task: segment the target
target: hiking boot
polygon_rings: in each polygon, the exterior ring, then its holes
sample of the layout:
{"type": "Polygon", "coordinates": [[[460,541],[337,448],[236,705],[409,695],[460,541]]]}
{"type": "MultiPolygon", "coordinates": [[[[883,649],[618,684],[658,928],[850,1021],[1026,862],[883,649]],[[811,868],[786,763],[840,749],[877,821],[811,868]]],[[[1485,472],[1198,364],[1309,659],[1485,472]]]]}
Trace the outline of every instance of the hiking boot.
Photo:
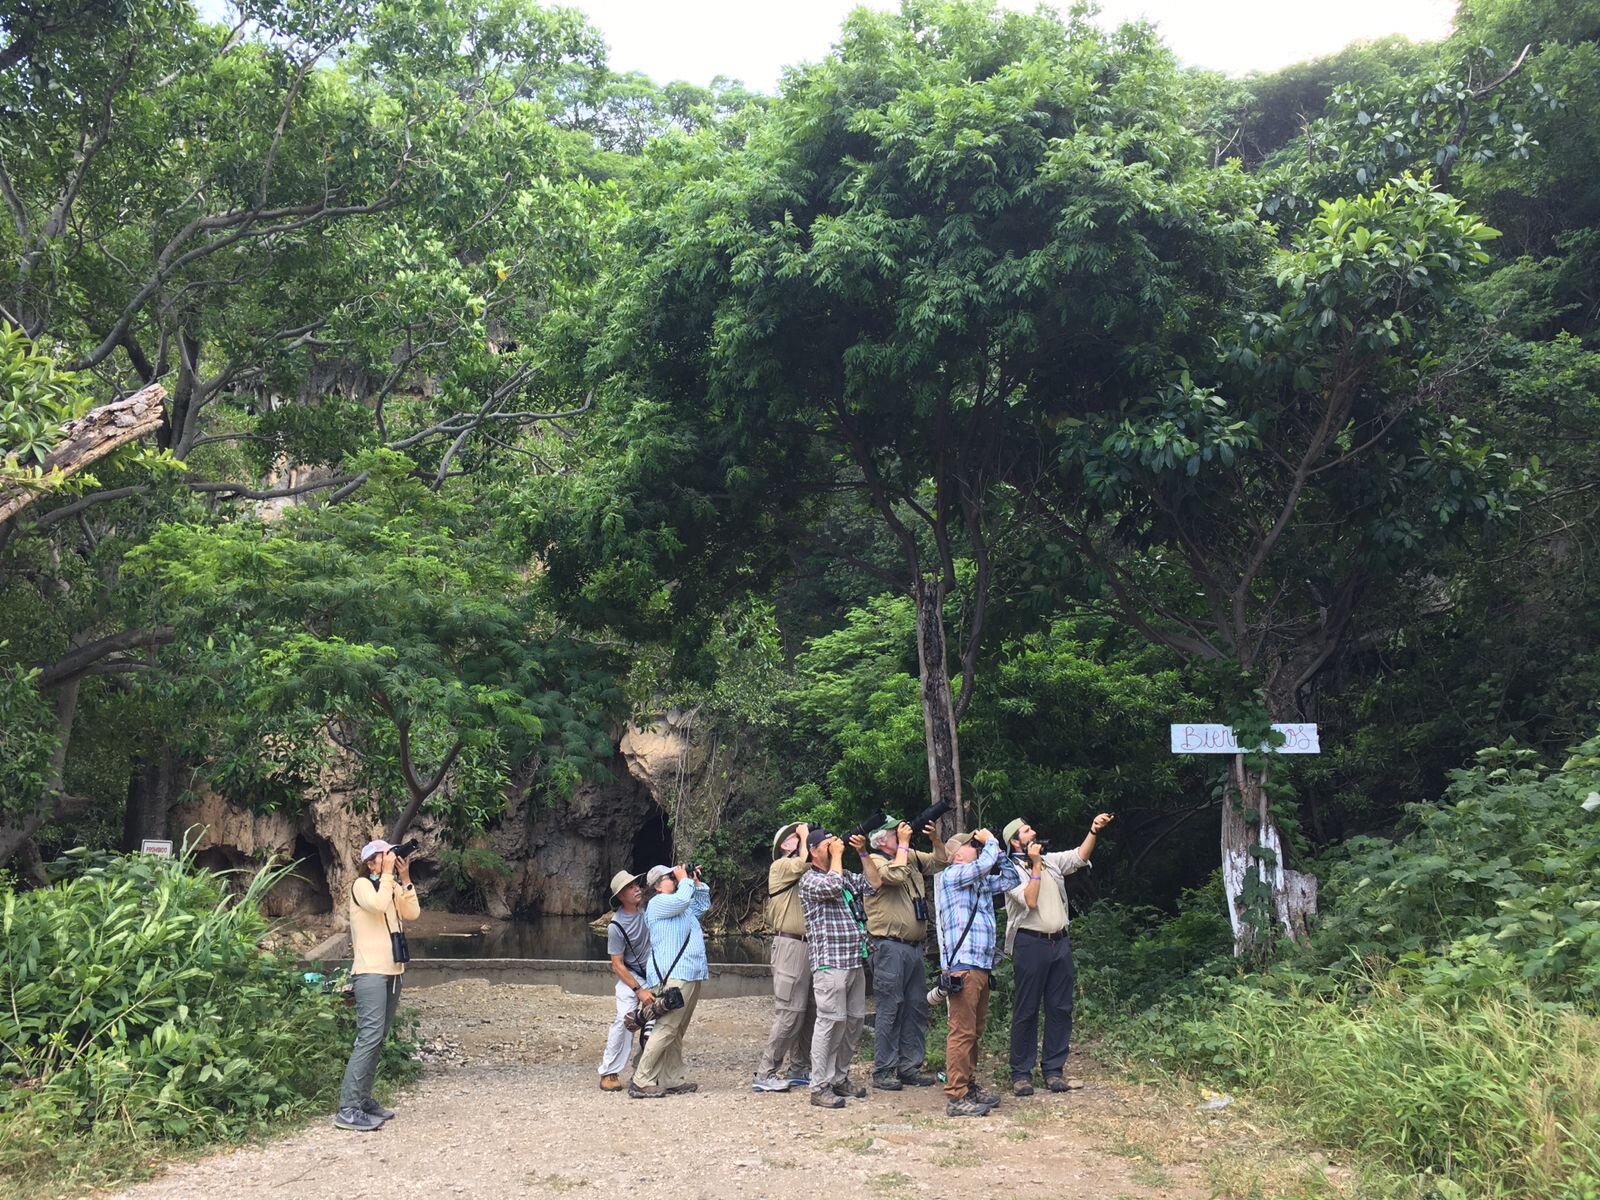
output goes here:
{"type": "Polygon", "coordinates": [[[695,1082],[686,1082],[682,1084],[665,1088],[664,1091],[666,1095],[671,1095],[692,1094],[698,1092],[698,1084],[695,1082]]]}
{"type": "Polygon", "coordinates": [[[866,1089],[851,1082],[848,1076],[843,1080],[833,1085],[831,1089],[834,1095],[839,1097],[860,1099],[866,1097],[867,1093],[866,1089]]]}
{"type": "Polygon", "coordinates": [[[361,1110],[365,1113],[376,1118],[381,1122],[391,1119],[396,1115],[393,1111],[382,1106],[372,1099],[368,1098],[362,1102],[361,1110]]]}
{"type": "Polygon", "coordinates": [[[913,1087],[924,1087],[933,1086],[939,1082],[936,1076],[919,1070],[902,1071],[898,1077],[903,1085],[913,1087]]]}
{"type": "Polygon", "coordinates": [[[872,1084],[874,1088],[887,1091],[900,1091],[905,1086],[899,1077],[893,1074],[879,1074],[875,1073],[872,1078],[872,1084]]]}
{"type": "Polygon", "coordinates": [[[335,1128],[357,1132],[370,1132],[378,1130],[384,1124],[380,1119],[358,1108],[342,1107],[337,1112],[334,1119],[335,1128]]]}
{"type": "Polygon", "coordinates": [[[996,1093],[987,1091],[979,1086],[975,1081],[969,1085],[965,1098],[990,1108],[998,1107],[1001,1097],[996,1093]]]}
{"type": "Polygon", "coordinates": [[[1063,1092],[1083,1089],[1083,1081],[1075,1078],[1071,1079],[1063,1078],[1060,1074],[1046,1077],[1045,1085],[1052,1092],[1063,1092]]]}
{"type": "Polygon", "coordinates": [[[1012,1094],[1016,1097],[1027,1097],[1034,1095],[1034,1088],[1030,1079],[1014,1079],[1012,1085],[1012,1094]]]}
{"type": "Polygon", "coordinates": [[[810,1094],[810,1105],[830,1109],[840,1109],[846,1107],[846,1101],[844,1097],[831,1090],[812,1090],[810,1094]]]}
{"type": "Polygon", "coordinates": [[[600,1090],[610,1092],[621,1091],[623,1087],[618,1074],[605,1074],[600,1077],[599,1082],[600,1090]]]}
{"type": "Polygon", "coordinates": [[[663,1098],[667,1093],[660,1086],[641,1086],[630,1080],[626,1090],[630,1098],[663,1098]]]}
{"type": "Polygon", "coordinates": [[[983,1117],[988,1116],[991,1108],[976,1101],[970,1095],[957,1100],[948,1100],[947,1105],[947,1116],[954,1117],[983,1117]]]}
{"type": "Polygon", "coordinates": [[[755,1075],[751,1089],[756,1092],[769,1093],[784,1092],[790,1090],[793,1081],[776,1076],[765,1076],[755,1075]]]}

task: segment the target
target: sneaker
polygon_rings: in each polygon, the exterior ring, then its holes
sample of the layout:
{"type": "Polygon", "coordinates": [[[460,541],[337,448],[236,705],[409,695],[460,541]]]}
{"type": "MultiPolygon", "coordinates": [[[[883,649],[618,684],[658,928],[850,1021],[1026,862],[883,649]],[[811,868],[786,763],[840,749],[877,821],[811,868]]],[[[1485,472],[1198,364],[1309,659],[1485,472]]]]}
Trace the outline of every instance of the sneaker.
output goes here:
{"type": "Polygon", "coordinates": [[[866,1088],[853,1084],[847,1076],[843,1081],[834,1084],[831,1090],[835,1096],[839,1097],[860,1099],[866,1097],[867,1093],[866,1088]]]}
{"type": "Polygon", "coordinates": [[[846,1107],[846,1101],[844,1097],[831,1090],[811,1090],[810,1095],[810,1105],[831,1109],[839,1109],[846,1107]]]}
{"type": "Polygon", "coordinates": [[[381,1122],[387,1121],[395,1116],[395,1112],[380,1105],[369,1097],[362,1102],[361,1108],[363,1112],[376,1118],[381,1122]]]}
{"type": "Polygon", "coordinates": [[[896,1074],[879,1074],[875,1073],[872,1077],[872,1086],[877,1089],[888,1091],[898,1091],[903,1089],[904,1085],[902,1081],[896,1074]]]}
{"type": "Polygon", "coordinates": [[[947,1115],[951,1117],[984,1117],[990,1114],[990,1107],[977,1102],[970,1095],[957,1100],[948,1100],[947,1105],[947,1115]]]}
{"type": "Polygon", "coordinates": [[[789,1091],[793,1081],[776,1076],[762,1076],[758,1075],[753,1078],[752,1091],[763,1093],[772,1093],[789,1091]]]}
{"type": "Polygon", "coordinates": [[[370,1132],[378,1130],[384,1124],[380,1119],[358,1108],[341,1107],[335,1115],[334,1122],[335,1128],[358,1132],[370,1132]]]}
{"type": "Polygon", "coordinates": [[[626,1090],[631,1098],[663,1098],[667,1092],[658,1086],[644,1087],[630,1080],[626,1090]]]}
{"type": "Polygon", "coordinates": [[[795,1071],[788,1076],[788,1082],[791,1088],[809,1088],[810,1082],[810,1078],[807,1072],[799,1071],[795,1071]]]}
{"type": "Polygon", "coordinates": [[[698,1084],[695,1082],[686,1082],[682,1084],[665,1088],[664,1093],[668,1095],[692,1094],[698,1092],[698,1084]]]}
{"type": "Polygon", "coordinates": [[[618,1074],[606,1074],[599,1077],[599,1084],[600,1090],[609,1092],[620,1091],[623,1087],[618,1074]]]}
{"type": "Polygon", "coordinates": [[[897,1076],[903,1085],[911,1087],[926,1087],[933,1086],[941,1081],[935,1075],[914,1069],[902,1072],[897,1076]]]}
{"type": "Polygon", "coordinates": [[[1034,1087],[1029,1079],[1015,1079],[1012,1084],[1012,1095],[1018,1097],[1027,1097],[1034,1095],[1034,1087]]]}
{"type": "Polygon", "coordinates": [[[965,1097],[990,1108],[998,1106],[1001,1098],[998,1094],[984,1090],[974,1081],[969,1086],[965,1097]]]}

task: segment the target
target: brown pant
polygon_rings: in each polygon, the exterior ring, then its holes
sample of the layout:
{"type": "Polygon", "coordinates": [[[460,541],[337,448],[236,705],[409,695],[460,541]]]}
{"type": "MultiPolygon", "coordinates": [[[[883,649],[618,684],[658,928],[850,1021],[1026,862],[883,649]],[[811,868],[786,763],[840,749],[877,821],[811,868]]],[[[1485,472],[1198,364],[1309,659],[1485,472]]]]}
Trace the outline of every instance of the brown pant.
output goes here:
{"type": "Polygon", "coordinates": [[[953,973],[964,980],[963,989],[947,998],[949,1023],[946,1048],[946,1079],[945,1094],[951,1099],[961,1099],[975,1079],[978,1044],[986,1022],[990,985],[990,973],[979,968],[953,973]]]}

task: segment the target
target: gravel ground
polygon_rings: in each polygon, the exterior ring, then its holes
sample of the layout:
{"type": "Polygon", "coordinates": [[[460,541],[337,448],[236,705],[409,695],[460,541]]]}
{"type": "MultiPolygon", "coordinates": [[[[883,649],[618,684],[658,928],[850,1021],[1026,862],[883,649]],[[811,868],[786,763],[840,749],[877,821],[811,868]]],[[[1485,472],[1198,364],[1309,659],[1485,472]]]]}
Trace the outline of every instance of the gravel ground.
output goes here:
{"type": "MultiPolygon", "coordinates": [[[[613,1004],[609,997],[575,996],[550,988],[461,981],[408,991],[404,1003],[420,1013],[427,1065],[423,1077],[390,1101],[400,1115],[375,1134],[342,1133],[324,1119],[276,1140],[170,1166],[162,1175],[117,1194],[132,1200],[211,1200],[231,1196],[349,1199],[353,1195],[452,1197],[624,1196],[655,1191],[678,1198],[791,1195],[1012,1197],[1050,1193],[1114,1199],[1281,1195],[1277,1181],[1337,1178],[1343,1173],[1257,1126],[1236,1105],[1221,1113],[1197,1113],[1194,1102],[1122,1083],[1076,1053],[1069,1072],[1086,1081],[1082,1092],[1007,1100],[988,1118],[951,1120],[938,1088],[871,1094],[837,1112],[811,1108],[803,1091],[762,1096],[749,1091],[750,1075],[771,1014],[769,999],[702,1000],[688,1038],[688,1059],[699,1093],[645,1102],[598,1090],[596,1067],[613,1004]]],[[[1314,1195],[1335,1196],[1343,1189],[1322,1181],[1314,1195]]]]}

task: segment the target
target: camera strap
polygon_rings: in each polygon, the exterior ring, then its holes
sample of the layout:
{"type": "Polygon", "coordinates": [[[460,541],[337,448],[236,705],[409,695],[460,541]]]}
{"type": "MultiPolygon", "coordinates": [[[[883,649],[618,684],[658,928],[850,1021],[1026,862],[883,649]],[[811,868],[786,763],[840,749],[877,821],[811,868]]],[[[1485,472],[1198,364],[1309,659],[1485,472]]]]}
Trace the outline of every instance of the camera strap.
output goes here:
{"type": "Polygon", "coordinates": [[[612,923],[624,939],[626,950],[624,961],[636,978],[644,976],[643,967],[639,961],[632,942],[625,927],[614,916],[612,923]]]}
{"type": "MultiPolygon", "coordinates": [[[[396,924],[400,927],[396,929],[390,928],[389,919],[389,913],[386,908],[379,911],[385,925],[386,931],[391,933],[398,932],[404,933],[403,923],[396,914],[396,924]]],[[[351,881],[352,901],[359,905],[359,901],[356,899],[355,890],[358,881],[351,881]]],[[[375,895],[379,894],[379,884],[368,878],[374,889],[375,895]]]]}
{"type": "MultiPolygon", "coordinates": [[[[671,972],[677,965],[687,948],[689,937],[686,933],[684,941],[669,967],[668,972],[659,978],[659,984],[664,987],[671,976],[671,972]]],[[[659,967],[652,945],[651,956],[651,966],[659,972],[659,967]]]]}
{"type": "Polygon", "coordinates": [[[956,956],[966,939],[975,921],[978,905],[983,898],[981,894],[981,888],[975,887],[973,905],[969,917],[960,937],[955,945],[946,956],[946,962],[949,967],[953,967],[956,961],[956,956]]]}
{"type": "Polygon", "coordinates": [[[773,899],[783,895],[793,889],[798,885],[800,876],[783,887],[776,890],[768,892],[768,899],[773,899]]]}

